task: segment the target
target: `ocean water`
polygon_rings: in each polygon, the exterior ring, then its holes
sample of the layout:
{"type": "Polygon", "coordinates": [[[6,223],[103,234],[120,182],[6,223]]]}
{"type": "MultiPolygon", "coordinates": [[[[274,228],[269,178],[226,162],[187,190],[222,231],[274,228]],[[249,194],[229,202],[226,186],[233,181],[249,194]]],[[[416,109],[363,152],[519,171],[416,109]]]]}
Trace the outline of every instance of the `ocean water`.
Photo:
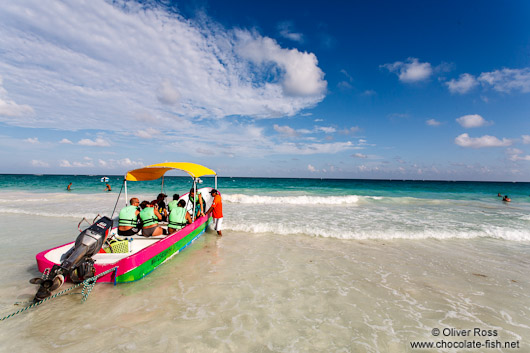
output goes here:
{"type": "MultiPolygon", "coordinates": [[[[67,351],[244,352],[287,352],[530,351],[530,183],[511,183],[246,178],[218,178],[218,188],[222,195],[225,220],[222,239],[210,231],[181,253],[139,282],[117,286],[97,285],[86,303],[81,304],[79,295],[64,296],[0,323],[1,351],[67,351]],[[448,341],[460,344],[467,340],[517,343],[519,350],[503,347],[461,350],[446,346],[448,341]],[[419,340],[440,345],[443,339],[446,345],[436,349],[413,349],[410,345],[419,340]],[[498,334],[488,337],[473,335],[475,328],[498,334]],[[496,194],[509,195],[513,202],[505,203],[496,194]],[[453,334],[470,329],[471,337],[453,334]],[[431,333],[436,327],[443,332],[437,337],[431,333]]],[[[0,236],[0,262],[6,270],[0,273],[0,307],[4,316],[21,308],[13,303],[30,300],[37,288],[26,281],[38,275],[34,255],[43,250],[75,239],[79,220],[117,212],[126,202],[124,195],[116,203],[122,184],[122,176],[109,176],[112,192],[104,192],[103,175],[88,176],[46,175],[0,175],[0,214],[3,218],[0,236]],[[71,181],[72,191],[65,191],[71,181]]],[[[128,197],[152,200],[161,191],[161,182],[128,183],[128,197]]],[[[190,178],[176,176],[164,178],[164,193],[185,193],[191,186],[190,178]]],[[[203,186],[213,186],[212,178],[204,178],[203,186]]]]}

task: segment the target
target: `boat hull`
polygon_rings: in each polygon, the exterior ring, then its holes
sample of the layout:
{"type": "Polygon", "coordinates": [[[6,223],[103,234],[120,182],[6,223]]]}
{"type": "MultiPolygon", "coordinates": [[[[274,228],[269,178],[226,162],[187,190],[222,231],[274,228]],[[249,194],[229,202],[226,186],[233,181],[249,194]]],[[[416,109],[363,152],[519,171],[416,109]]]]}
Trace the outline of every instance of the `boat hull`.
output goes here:
{"type": "MultiPolygon", "coordinates": [[[[97,275],[117,266],[117,269],[104,276],[100,277],[96,282],[111,283],[122,283],[133,282],[144,277],[170,258],[177,254],[189,245],[204,233],[212,218],[208,215],[196,219],[194,223],[187,226],[175,233],[163,238],[151,245],[137,252],[113,262],[98,263],[98,261],[94,264],[97,275]]],[[[51,269],[55,264],[61,264],[51,260],[45,255],[58,248],[73,244],[73,242],[37,254],[36,259],[40,273],[47,269],[51,269]]]]}

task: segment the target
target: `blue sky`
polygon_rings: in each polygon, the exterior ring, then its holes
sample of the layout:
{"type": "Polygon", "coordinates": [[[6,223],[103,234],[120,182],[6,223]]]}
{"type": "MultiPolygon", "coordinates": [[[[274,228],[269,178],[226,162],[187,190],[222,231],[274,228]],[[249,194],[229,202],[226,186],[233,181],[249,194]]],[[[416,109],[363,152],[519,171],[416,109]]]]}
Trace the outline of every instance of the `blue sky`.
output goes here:
{"type": "Polygon", "coordinates": [[[0,160],[2,173],[121,174],[136,167],[166,161],[189,161],[203,164],[226,176],[530,181],[530,3],[526,1],[328,1],[324,2],[270,1],[257,3],[245,1],[128,2],[120,1],[43,2],[22,0],[5,4],[0,9],[0,160]]]}

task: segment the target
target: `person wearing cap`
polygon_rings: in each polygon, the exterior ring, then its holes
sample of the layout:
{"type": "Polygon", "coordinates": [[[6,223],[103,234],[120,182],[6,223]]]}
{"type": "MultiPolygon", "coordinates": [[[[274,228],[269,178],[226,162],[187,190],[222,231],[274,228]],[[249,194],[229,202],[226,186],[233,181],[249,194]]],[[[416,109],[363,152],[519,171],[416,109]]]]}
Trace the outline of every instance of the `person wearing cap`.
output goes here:
{"type": "Polygon", "coordinates": [[[222,206],[222,202],[221,197],[219,193],[216,189],[211,189],[210,193],[214,198],[213,202],[211,206],[206,213],[212,212],[214,230],[217,231],[218,236],[222,236],[222,225],[223,217],[222,206]]]}
{"type": "Polygon", "coordinates": [[[162,193],[158,194],[158,195],[156,200],[158,205],[158,210],[159,212],[162,216],[162,222],[167,222],[168,213],[167,210],[165,201],[164,201],[167,196],[166,194],[162,193]]]}

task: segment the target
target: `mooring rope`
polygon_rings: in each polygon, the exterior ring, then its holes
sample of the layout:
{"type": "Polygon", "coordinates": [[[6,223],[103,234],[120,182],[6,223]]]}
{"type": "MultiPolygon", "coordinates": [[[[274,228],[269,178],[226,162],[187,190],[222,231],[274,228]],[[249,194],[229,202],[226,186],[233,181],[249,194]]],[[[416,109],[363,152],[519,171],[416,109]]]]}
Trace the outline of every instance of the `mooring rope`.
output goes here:
{"type": "Polygon", "coordinates": [[[83,289],[81,293],[83,297],[81,302],[85,302],[93,288],[98,278],[99,278],[111,272],[116,270],[119,266],[116,266],[93,277],[87,279],[82,282],[75,285],[69,288],[59,292],[38,302],[32,304],[0,319],[0,321],[3,321],[18,314],[37,306],[38,306],[47,301],[53,299],[62,295],[67,292],[72,290],[82,285],[83,285],[83,289]]]}

